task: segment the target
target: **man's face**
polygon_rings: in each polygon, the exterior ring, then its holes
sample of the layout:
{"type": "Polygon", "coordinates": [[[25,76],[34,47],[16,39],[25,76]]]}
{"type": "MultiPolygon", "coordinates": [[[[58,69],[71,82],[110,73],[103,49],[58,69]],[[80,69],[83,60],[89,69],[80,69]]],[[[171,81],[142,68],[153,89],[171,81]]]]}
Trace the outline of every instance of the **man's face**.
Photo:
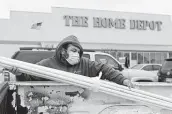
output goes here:
{"type": "Polygon", "coordinates": [[[69,44],[67,50],[68,54],[71,50],[72,52],[76,52],[80,53],[80,49],[77,47],[71,44],[69,44]]]}
{"type": "Polygon", "coordinates": [[[68,57],[67,59],[66,59],[69,64],[72,65],[78,64],[80,61],[80,56],[79,52],[80,54],[80,49],[77,47],[73,45],[69,44],[67,49],[68,57]]]}

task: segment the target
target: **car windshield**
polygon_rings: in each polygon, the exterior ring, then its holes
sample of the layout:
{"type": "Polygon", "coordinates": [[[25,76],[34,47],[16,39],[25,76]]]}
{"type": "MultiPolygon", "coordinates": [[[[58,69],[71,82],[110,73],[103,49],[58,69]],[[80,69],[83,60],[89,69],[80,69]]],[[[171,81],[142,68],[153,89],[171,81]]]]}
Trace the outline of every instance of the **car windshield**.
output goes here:
{"type": "Polygon", "coordinates": [[[172,68],[172,61],[165,61],[162,67],[162,70],[171,70],[172,68]]]}
{"type": "Polygon", "coordinates": [[[142,64],[139,64],[135,65],[132,67],[130,68],[133,69],[140,69],[144,66],[142,64]]]}

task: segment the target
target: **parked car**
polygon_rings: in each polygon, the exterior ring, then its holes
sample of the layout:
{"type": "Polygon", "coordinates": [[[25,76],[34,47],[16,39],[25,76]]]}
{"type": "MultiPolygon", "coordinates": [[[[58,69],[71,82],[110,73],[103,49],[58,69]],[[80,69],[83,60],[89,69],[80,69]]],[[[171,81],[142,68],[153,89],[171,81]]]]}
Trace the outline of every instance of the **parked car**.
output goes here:
{"type": "Polygon", "coordinates": [[[162,66],[158,72],[158,81],[161,82],[172,82],[172,58],[167,58],[169,59],[165,59],[163,64],[162,65],[162,66]]]}
{"type": "Polygon", "coordinates": [[[163,65],[161,64],[137,64],[132,67],[130,68],[132,69],[136,69],[140,70],[151,71],[157,73],[161,67],[163,65]]]}

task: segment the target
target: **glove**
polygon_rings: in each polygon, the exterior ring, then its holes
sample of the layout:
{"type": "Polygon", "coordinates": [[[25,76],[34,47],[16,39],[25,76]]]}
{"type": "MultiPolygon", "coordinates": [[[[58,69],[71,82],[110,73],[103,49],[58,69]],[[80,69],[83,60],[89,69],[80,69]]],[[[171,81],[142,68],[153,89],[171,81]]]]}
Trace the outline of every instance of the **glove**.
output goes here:
{"type": "Polygon", "coordinates": [[[19,72],[19,71],[17,67],[12,67],[12,68],[8,70],[10,72],[14,74],[15,75],[21,75],[23,73],[19,72]]]}
{"type": "Polygon", "coordinates": [[[129,87],[129,89],[134,88],[134,86],[132,82],[130,80],[126,79],[123,81],[123,85],[129,87]]]}

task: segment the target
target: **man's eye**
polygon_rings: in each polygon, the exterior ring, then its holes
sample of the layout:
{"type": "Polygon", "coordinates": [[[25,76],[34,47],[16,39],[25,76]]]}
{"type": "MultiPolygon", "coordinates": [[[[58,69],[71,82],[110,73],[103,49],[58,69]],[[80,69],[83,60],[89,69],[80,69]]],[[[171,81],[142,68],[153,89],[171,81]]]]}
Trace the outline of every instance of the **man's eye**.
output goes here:
{"type": "Polygon", "coordinates": [[[74,49],[73,52],[78,52],[78,50],[74,49]]]}
{"type": "Polygon", "coordinates": [[[76,50],[71,50],[72,52],[76,52],[76,50]]]}
{"type": "Polygon", "coordinates": [[[74,49],[70,50],[73,52],[77,52],[80,53],[80,50],[74,49]]]}

